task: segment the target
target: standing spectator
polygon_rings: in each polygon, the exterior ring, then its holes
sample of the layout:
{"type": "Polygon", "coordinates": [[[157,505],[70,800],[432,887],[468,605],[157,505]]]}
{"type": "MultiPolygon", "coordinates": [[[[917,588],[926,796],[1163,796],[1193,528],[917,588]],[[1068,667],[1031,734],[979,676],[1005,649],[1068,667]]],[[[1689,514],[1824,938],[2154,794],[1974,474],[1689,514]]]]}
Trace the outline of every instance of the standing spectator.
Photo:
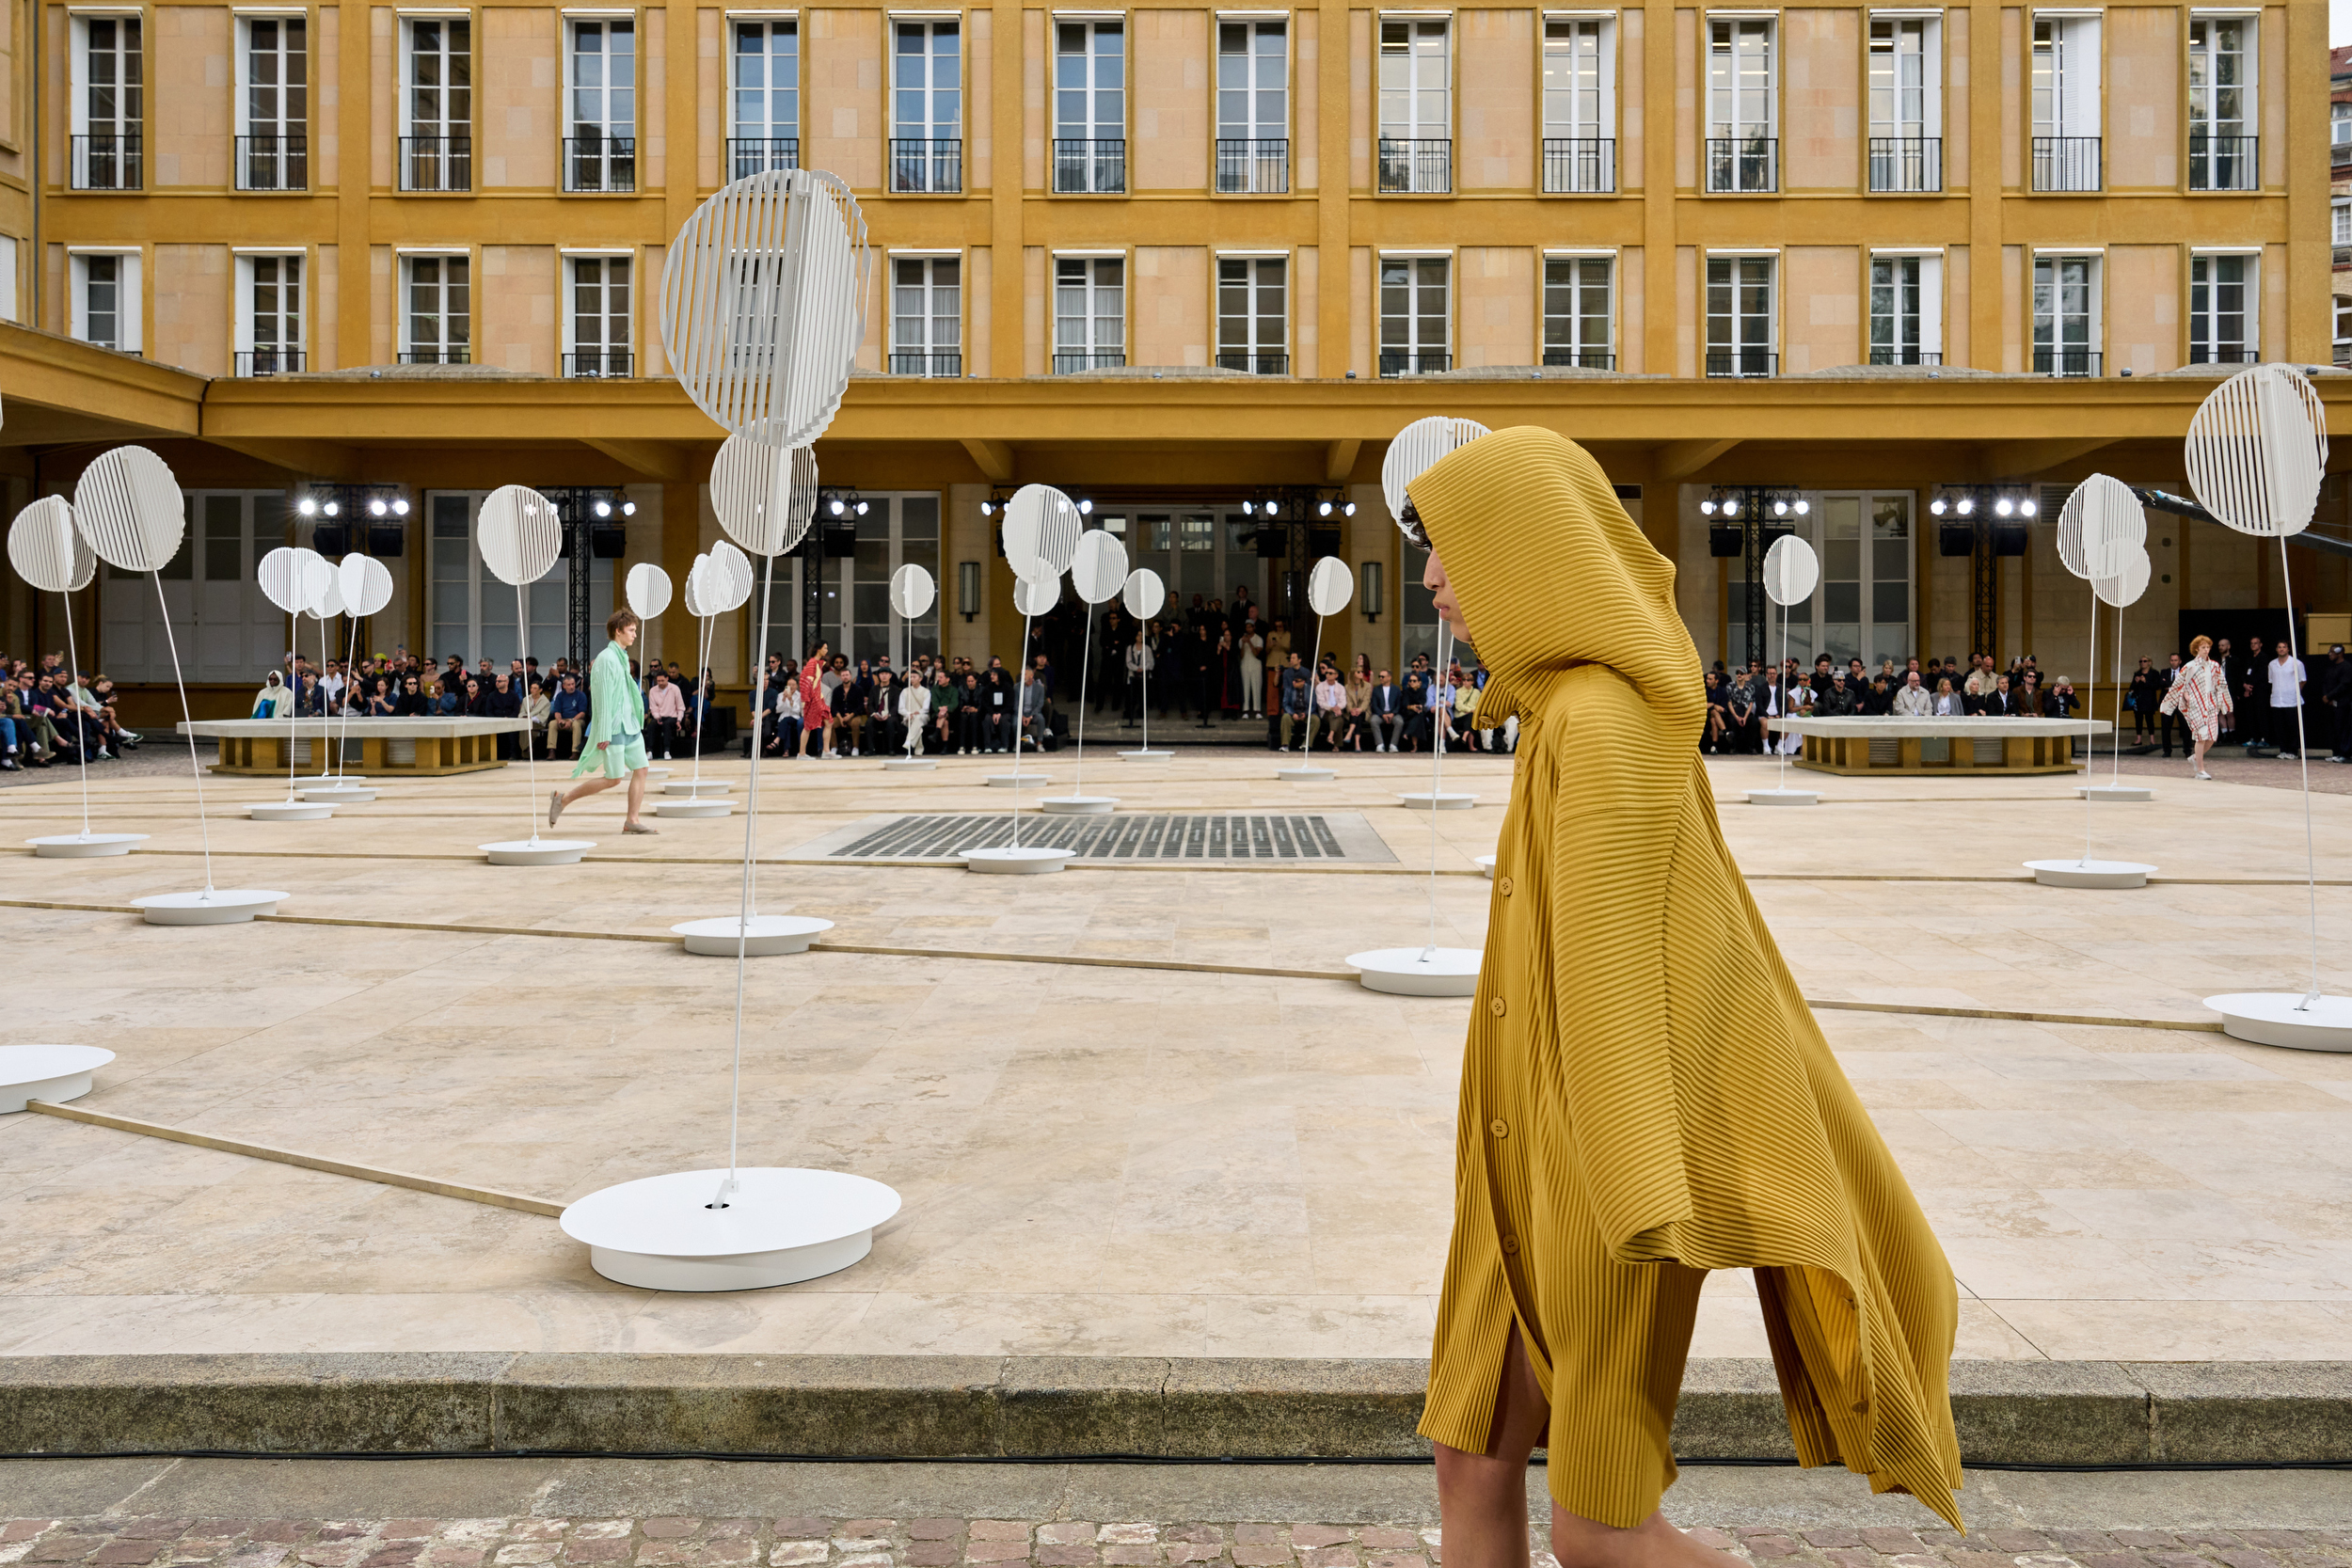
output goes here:
{"type": "Polygon", "coordinates": [[[1263,657],[1265,640],[1253,616],[1243,625],[1235,642],[1239,677],[1240,716],[1245,720],[1263,718],[1265,668],[1263,657]]]}
{"type": "MultiPolygon", "coordinates": [[[[576,755],[584,740],[589,705],[586,694],[579,690],[577,676],[567,671],[562,676],[561,688],[551,700],[548,731],[549,756],[556,760],[568,760],[576,755]]],[[[416,689],[413,679],[409,689],[416,689]]]]}
{"type": "Polygon", "coordinates": [[[2148,745],[2153,727],[2153,710],[2157,699],[2157,676],[2150,657],[2143,656],[2137,659],[2137,668],[2129,678],[2125,704],[2133,718],[2135,747],[2148,745]]]}
{"type": "Polygon", "coordinates": [[[2204,753],[2219,736],[2221,722],[2232,707],[2230,685],[2222,665],[2205,656],[2214,647],[2213,639],[2201,635],[2191,641],[2191,660],[2172,684],[2163,703],[2167,712],[2179,711],[2186,721],[2192,746],[2191,759],[2194,778],[2211,779],[2203,765],[2204,753]]]}
{"type": "Polygon", "coordinates": [[[2269,708],[2269,736],[2280,758],[2297,761],[2303,742],[2298,738],[2302,721],[2303,690],[2307,672],[2301,660],[2293,656],[2289,643],[2282,639],[2276,645],[2276,656],[2265,671],[2269,708]]]}
{"type": "MultiPolygon", "coordinates": [[[[2175,707],[2166,705],[2165,699],[2183,673],[2180,654],[2175,653],[2169,656],[2167,668],[2157,673],[2153,688],[2153,696],[2164,757],[2168,759],[2171,756],[2175,729],[2184,722],[2175,707]]],[[[2190,748],[2185,732],[2181,742],[2185,752],[2190,748]]]]}
{"type": "Polygon", "coordinates": [[[647,725],[661,760],[671,760],[674,751],[685,735],[686,707],[683,692],[674,684],[667,671],[656,669],[652,688],[646,696],[647,725]]]}
{"type": "Polygon", "coordinates": [[[2322,669],[2318,681],[2324,724],[2329,728],[2329,762],[2342,763],[2352,758],[2352,659],[2348,659],[2344,643],[2331,644],[2328,661],[2322,669]]]}

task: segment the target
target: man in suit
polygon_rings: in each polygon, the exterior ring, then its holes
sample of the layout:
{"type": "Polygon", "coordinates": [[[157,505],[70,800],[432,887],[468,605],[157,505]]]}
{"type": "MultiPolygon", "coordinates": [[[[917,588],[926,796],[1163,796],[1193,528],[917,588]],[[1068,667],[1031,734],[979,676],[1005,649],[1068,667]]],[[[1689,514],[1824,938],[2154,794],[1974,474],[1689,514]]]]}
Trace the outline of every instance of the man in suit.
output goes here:
{"type": "Polygon", "coordinates": [[[1367,709],[1376,752],[1393,752],[1397,750],[1402,729],[1404,699],[1401,689],[1391,682],[1390,670],[1377,671],[1376,681],[1370,693],[1367,709]]]}

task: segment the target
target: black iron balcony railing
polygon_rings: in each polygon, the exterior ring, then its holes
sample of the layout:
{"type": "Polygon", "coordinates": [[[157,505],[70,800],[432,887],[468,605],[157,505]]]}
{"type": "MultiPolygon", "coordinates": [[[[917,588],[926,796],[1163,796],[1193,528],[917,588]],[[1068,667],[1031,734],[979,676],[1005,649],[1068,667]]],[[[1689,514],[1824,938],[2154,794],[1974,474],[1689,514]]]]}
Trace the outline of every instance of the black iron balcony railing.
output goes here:
{"type": "Polygon", "coordinates": [[[1871,137],[1868,143],[1869,190],[1874,193],[1934,193],[1943,190],[1941,137],[1871,137]]]}
{"type": "Polygon", "coordinates": [[[889,144],[892,192],[898,194],[960,194],[961,190],[961,138],[892,138],[889,144]]]}
{"type": "Polygon", "coordinates": [[[1058,375],[1073,373],[1101,369],[1120,368],[1126,364],[1126,356],[1123,351],[1057,352],[1052,356],[1052,373],[1058,375]]]}
{"type": "Polygon", "coordinates": [[[2032,138],[2032,189],[2041,192],[2094,192],[2102,189],[2102,138],[2094,136],[2036,136],[2032,138]]]}
{"type": "Polygon", "coordinates": [[[465,365],[472,363],[469,343],[453,343],[450,344],[417,346],[399,352],[399,361],[404,364],[418,365],[465,365]]]}
{"type": "Polygon", "coordinates": [[[2331,166],[2338,168],[2352,165],[2352,136],[2344,135],[2339,133],[2331,134],[2330,152],[2331,166]]]}
{"type": "Polygon", "coordinates": [[[1613,138],[1572,138],[1546,137],[1542,144],[1544,192],[1549,194],[1610,193],[1615,190],[1613,138]]]}
{"type": "Polygon", "coordinates": [[[1443,372],[1451,369],[1451,355],[1446,353],[1396,351],[1383,350],[1378,356],[1378,374],[1383,378],[1443,372]]]}
{"type": "Polygon", "coordinates": [[[299,348],[278,346],[262,346],[235,354],[235,376],[250,377],[300,372],[305,369],[305,352],[299,348]]]}
{"type": "Polygon", "coordinates": [[[1287,375],[1289,372],[1289,355],[1279,352],[1220,351],[1216,358],[1218,368],[1261,375],[1287,375]]]}
{"type": "Polygon", "coordinates": [[[633,354],[629,349],[609,347],[600,349],[582,349],[564,354],[562,357],[562,374],[566,378],[582,379],[628,378],[633,375],[633,354]]]}
{"type": "Polygon", "coordinates": [[[142,154],[142,134],[135,132],[75,135],[71,138],[70,189],[86,191],[130,191],[143,189],[142,154]]]}
{"type": "Polygon", "coordinates": [[[800,139],[796,136],[784,137],[731,138],[726,141],[726,155],[730,180],[739,180],[759,173],[794,170],[799,166],[800,139]]]}
{"type": "Polygon", "coordinates": [[[889,357],[889,372],[895,375],[954,378],[962,375],[962,356],[959,349],[922,352],[893,352],[889,357]]]}
{"type": "Polygon", "coordinates": [[[1705,373],[1709,378],[1768,378],[1777,375],[1779,356],[1774,352],[1756,347],[1741,347],[1727,349],[1708,349],[1706,354],[1705,373]]]}
{"type": "Polygon", "coordinates": [[[1616,369],[1616,356],[1605,349],[1553,346],[1548,346],[1543,350],[1541,363],[1546,368],[1576,368],[1609,371],[1616,369]]]}
{"type": "Polygon", "coordinates": [[[2080,348],[2036,345],[2032,351],[2032,369],[2034,373],[2066,377],[2098,377],[2101,373],[2102,353],[2080,348]]]}
{"type": "Polygon", "coordinates": [[[1053,189],[1056,194],[1124,194],[1126,190],[1126,141],[1122,138],[1078,138],[1057,137],[1053,140],[1053,189]]]}
{"type": "Polygon", "coordinates": [[[1876,366],[1941,366],[1941,353],[1924,351],[1914,345],[1874,344],[1869,347],[1867,363],[1876,366]]]}
{"type": "Polygon", "coordinates": [[[1451,138],[1398,138],[1382,135],[1378,143],[1378,190],[1384,194],[1451,194],[1451,138]]]}
{"type": "Polygon", "coordinates": [[[2337,366],[2352,366],[2352,340],[2339,340],[2334,341],[2332,361],[2337,366]]]}
{"type": "Polygon", "coordinates": [[[1288,138],[1219,138],[1216,141],[1216,190],[1217,194],[1287,194],[1290,188],[1288,160],[1289,142],[1288,138]]]}
{"type": "Polygon", "coordinates": [[[1711,193],[1729,194],[1776,193],[1777,189],[1777,138],[1755,136],[1708,138],[1708,147],[1707,190],[1711,193]]]}
{"type": "Polygon", "coordinates": [[[237,189],[256,192],[302,191],[308,188],[308,134],[242,135],[235,138],[235,174],[237,189]]]}
{"type": "Polygon", "coordinates": [[[2225,342],[2218,344],[2199,341],[2193,338],[2189,353],[2189,364],[2250,364],[2260,361],[2259,348],[2244,342],[2225,342]]]}
{"type": "Polygon", "coordinates": [[[472,137],[468,135],[400,137],[400,187],[405,192],[465,192],[472,190],[472,137]]]}
{"type": "Polygon", "coordinates": [[[575,193],[628,193],[636,190],[636,137],[592,135],[564,139],[563,155],[565,191],[575,193]]]}
{"type": "Polygon", "coordinates": [[[2192,134],[2189,142],[2189,188],[2201,191],[2252,191],[2259,188],[2258,136],[2210,136],[2192,134]]]}

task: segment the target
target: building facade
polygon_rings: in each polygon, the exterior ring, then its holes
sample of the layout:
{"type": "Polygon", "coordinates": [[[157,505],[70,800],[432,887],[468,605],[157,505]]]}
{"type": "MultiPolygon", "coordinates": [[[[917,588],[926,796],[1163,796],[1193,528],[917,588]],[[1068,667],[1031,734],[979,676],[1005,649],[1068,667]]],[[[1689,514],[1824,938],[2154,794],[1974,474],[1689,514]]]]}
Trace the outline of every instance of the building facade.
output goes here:
{"type": "MultiPolygon", "coordinates": [[[[564,583],[544,584],[519,618],[486,580],[470,528],[496,484],[596,488],[635,559],[683,569],[717,534],[703,483],[720,435],[667,379],[659,319],[663,246],[702,198],[733,177],[796,164],[841,176],[866,212],[875,265],[860,372],[818,459],[865,506],[779,571],[769,644],[1012,653],[1010,578],[991,546],[987,502],[1031,480],[1080,494],[1185,601],[1242,588],[1279,611],[1311,556],[1342,554],[1362,591],[1330,644],[1387,665],[1430,641],[1432,617],[1375,485],[1385,440],[1425,412],[1549,425],[1590,445],[1677,574],[1684,616],[1706,657],[1751,651],[1745,561],[1708,553],[1722,499],[1787,504],[1828,572],[1791,645],[1865,657],[2035,652],[2044,671],[2083,669],[2082,593],[2056,565],[2053,503],[2090,470],[2181,490],[2180,437],[2212,383],[2247,361],[2337,359],[2335,90],[2321,0],[2263,6],[1890,5],[1232,8],[1147,0],[1093,8],[212,4],[11,7],[0,127],[0,385],[12,499],[60,489],[106,444],[138,438],[166,453],[191,495],[192,544],[165,602],[195,626],[199,683],[241,692],[285,630],[246,587],[259,554],[326,521],[300,499],[389,503],[368,537],[400,585],[367,644],[498,657],[529,621],[534,651],[564,626],[564,583]],[[2037,502],[2005,557],[1990,528],[1947,538],[1935,500],[2037,502]],[[881,584],[909,560],[942,578],[934,626],[894,626],[881,584]]],[[[2145,651],[2172,648],[2182,612],[2286,612],[2278,559],[2207,524],[2157,517],[2145,651]]],[[[131,684],[163,678],[152,590],[105,577],[89,595],[100,665],[131,684]]],[[[2344,559],[2296,553],[2296,609],[2344,609],[2344,559]]],[[[0,647],[62,641],[19,584],[0,647]]],[[[719,629],[720,678],[742,679],[755,631],[744,614],[719,629]]],[[[692,657],[682,608],[653,634],[664,657],[692,657]]],[[[610,603],[612,565],[581,563],[585,601],[610,603]]]]}

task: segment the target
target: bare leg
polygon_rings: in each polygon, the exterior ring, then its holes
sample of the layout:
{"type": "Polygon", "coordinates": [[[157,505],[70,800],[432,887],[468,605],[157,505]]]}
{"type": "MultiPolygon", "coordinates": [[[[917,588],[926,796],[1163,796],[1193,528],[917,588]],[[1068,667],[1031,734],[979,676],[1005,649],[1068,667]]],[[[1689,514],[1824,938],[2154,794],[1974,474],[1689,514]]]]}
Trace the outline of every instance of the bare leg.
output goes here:
{"type": "Polygon", "coordinates": [[[563,799],[565,809],[586,797],[613,787],[619,782],[606,777],[596,776],[582,782],[564,793],[563,799]]]}
{"type": "Polygon", "coordinates": [[[1534,1447],[1544,1439],[1549,1418],[1548,1401],[1525,1355],[1515,1324],[1503,1366],[1488,1447],[1484,1454],[1472,1454],[1438,1443],[1436,1451],[1446,1568],[1526,1568],[1530,1561],[1527,1488],[1528,1461],[1534,1447]]]}
{"type": "Polygon", "coordinates": [[[649,775],[646,768],[637,768],[628,774],[625,824],[637,824],[640,820],[649,775]]]}

